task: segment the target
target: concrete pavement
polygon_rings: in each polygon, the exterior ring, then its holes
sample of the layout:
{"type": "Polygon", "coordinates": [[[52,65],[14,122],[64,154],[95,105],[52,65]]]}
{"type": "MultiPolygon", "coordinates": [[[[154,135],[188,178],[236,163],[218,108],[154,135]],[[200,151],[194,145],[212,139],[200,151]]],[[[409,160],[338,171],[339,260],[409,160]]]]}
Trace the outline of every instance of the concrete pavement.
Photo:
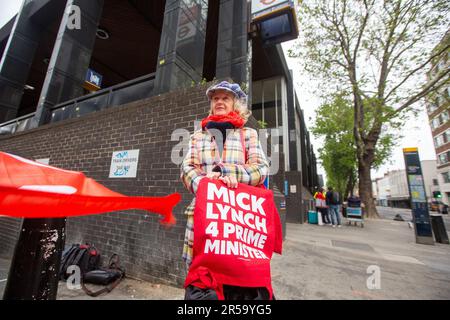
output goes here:
{"type": "MultiPolygon", "coordinates": [[[[366,220],[364,227],[343,225],[341,229],[328,226],[287,224],[287,238],[283,246],[283,256],[275,255],[272,261],[272,272],[274,292],[278,299],[369,299],[450,299],[450,245],[436,243],[434,246],[415,244],[414,230],[407,223],[384,219],[366,220]]],[[[128,278],[123,281],[111,293],[95,298],[88,297],[82,290],[68,290],[64,282],[60,282],[58,298],[63,300],[76,299],[116,299],[125,300],[148,299],[183,299],[184,293],[183,289],[128,278]]],[[[0,260],[0,295],[2,295],[9,266],[8,256],[0,260]]],[[[445,217],[446,223],[450,219],[445,217]]]]}

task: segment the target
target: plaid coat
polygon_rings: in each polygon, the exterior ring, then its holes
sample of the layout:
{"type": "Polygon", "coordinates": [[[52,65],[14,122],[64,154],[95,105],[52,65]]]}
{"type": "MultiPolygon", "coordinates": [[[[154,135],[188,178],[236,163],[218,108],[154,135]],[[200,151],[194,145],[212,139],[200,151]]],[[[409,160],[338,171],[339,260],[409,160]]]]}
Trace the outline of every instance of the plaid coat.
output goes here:
{"type": "MultiPolygon", "coordinates": [[[[256,186],[263,183],[268,173],[269,164],[261,147],[256,130],[249,128],[235,129],[228,134],[223,150],[222,155],[220,155],[216,143],[211,134],[207,131],[198,130],[191,137],[187,154],[181,165],[181,179],[186,188],[195,195],[200,181],[208,173],[220,169],[223,176],[235,176],[238,182],[256,186]],[[241,130],[243,130],[246,152],[242,148],[241,130]]],[[[184,242],[183,253],[183,258],[189,267],[192,261],[193,251],[194,230],[193,229],[194,219],[195,197],[185,211],[187,218],[187,224],[184,242]]]]}

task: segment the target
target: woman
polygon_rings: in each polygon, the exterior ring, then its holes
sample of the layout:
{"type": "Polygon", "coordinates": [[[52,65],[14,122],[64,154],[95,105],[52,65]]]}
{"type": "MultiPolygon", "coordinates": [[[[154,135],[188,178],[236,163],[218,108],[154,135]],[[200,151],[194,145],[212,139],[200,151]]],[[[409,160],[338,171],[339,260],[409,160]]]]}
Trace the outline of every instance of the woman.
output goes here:
{"type": "Polygon", "coordinates": [[[324,190],[321,186],[318,191],[314,194],[314,198],[316,203],[316,210],[320,215],[321,213],[322,220],[326,225],[330,224],[330,219],[328,213],[328,209],[326,205],[326,200],[324,192],[324,190]]]}
{"type": "MultiPolygon", "coordinates": [[[[211,86],[206,93],[211,105],[209,116],[202,121],[202,129],[197,131],[191,136],[189,150],[181,166],[181,179],[188,190],[195,195],[200,181],[204,177],[221,180],[230,188],[237,188],[239,182],[254,186],[262,185],[268,173],[268,162],[260,145],[256,130],[244,126],[251,114],[246,105],[246,95],[241,89],[239,85],[224,81],[216,85],[211,86]]],[[[188,269],[193,259],[194,219],[195,197],[186,210],[187,223],[183,253],[188,269]]],[[[246,288],[230,286],[224,286],[225,299],[268,299],[269,295],[265,288],[246,288]]],[[[207,299],[211,296],[211,292],[190,286],[186,290],[186,299],[207,299]]]]}

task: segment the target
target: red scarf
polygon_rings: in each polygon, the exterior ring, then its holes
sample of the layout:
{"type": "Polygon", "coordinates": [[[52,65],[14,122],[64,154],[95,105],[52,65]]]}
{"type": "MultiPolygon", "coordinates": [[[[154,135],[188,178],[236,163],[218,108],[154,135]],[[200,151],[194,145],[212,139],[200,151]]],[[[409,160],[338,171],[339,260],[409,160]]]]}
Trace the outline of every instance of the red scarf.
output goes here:
{"type": "Polygon", "coordinates": [[[204,130],[206,126],[210,121],[217,122],[228,122],[232,124],[235,128],[241,128],[245,125],[245,120],[240,117],[240,115],[233,111],[225,115],[211,115],[206,118],[202,120],[202,129],[204,130]]]}

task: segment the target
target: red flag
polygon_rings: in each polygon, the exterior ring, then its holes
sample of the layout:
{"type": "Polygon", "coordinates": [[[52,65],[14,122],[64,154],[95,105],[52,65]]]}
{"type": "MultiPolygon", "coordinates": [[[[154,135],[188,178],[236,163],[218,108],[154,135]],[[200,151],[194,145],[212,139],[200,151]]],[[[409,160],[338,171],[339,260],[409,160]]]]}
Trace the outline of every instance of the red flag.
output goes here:
{"type": "Polygon", "coordinates": [[[277,210],[273,200],[273,192],[262,188],[257,188],[240,183],[237,189],[228,189],[222,182],[204,178],[200,183],[196,195],[196,203],[194,215],[194,236],[193,259],[188,275],[185,282],[185,287],[192,285],[202,288],[212,288],[217,292],[219,299],[223,299],[222,287],[224,284],[245,287],[266,287],[272,297],[270,262],[273,252],[281,253],[282,249],[281,224],[277,210]]]}
{"type": "Polygon", "coordinates": [[[11,154],[0,152],[0,214],[15,217],[34,218],[78,216],[82,215],[103,213],[112,211],[132,209],[141,209],[160,214],[165,218],[160,222],[173,225],[176,221],[172,213],[173,209],[182,197],[177,193],[172,194],[165,197],[129,197],[108,189],[80,172],[65,170],[39,163],[11,154]]]}

